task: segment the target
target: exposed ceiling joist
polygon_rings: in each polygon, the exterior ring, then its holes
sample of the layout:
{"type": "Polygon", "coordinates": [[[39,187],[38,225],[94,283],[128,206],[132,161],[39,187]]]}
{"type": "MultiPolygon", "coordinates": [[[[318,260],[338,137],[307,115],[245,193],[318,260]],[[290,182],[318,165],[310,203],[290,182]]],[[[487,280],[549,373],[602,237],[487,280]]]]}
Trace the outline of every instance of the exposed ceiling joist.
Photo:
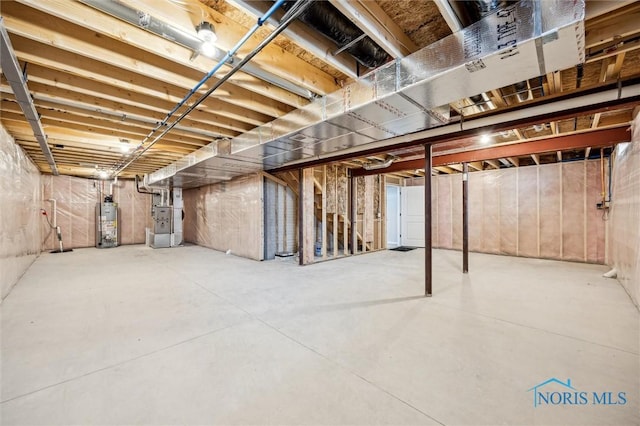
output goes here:
{"type": "Polygon", "coordinates": [[[418,48],[397,24],[395,24],[375,2],[358,0],[348,1],[330,0],[331,4],[339,10],[344,15],[353,22],[368,36],[394,58],[400,58],[415,52],[418,48]]]}

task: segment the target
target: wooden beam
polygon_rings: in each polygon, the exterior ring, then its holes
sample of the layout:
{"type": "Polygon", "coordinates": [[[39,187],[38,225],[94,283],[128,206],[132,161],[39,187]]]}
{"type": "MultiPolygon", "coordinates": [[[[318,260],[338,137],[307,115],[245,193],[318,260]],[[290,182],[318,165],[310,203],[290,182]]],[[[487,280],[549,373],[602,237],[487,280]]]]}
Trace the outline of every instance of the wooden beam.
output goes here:
{"type": "MultiPolygon", "coordinates": [[[[87,59],[120,68],[120,73],[102,71],[106,78],[119,79],[119,85],[127,84],[129,78],[123,70],[135,73],[138,76],[153,76],[154,79],[171,83],[182,88],[185,92],[191,89],[203,77],[202,73],[192,68],[170,62],[159,58],[155,59],[150,55],[142,59],[138,57],[139,51],[115,40],[106,48],[92,42],[92,34],[86,34],[79,28],[57,21],[49,15],[33,11],[27,20],[22,16],[9,15],[6,9],[10,9],[11,13],[20,13],[20,10],[13,12],[13,8],[4,7],[9,2],[3,2],[3,16],[18,56],[28,57],[30,62],[38,63],[38,57],[50,57],[58,50],[77,55],[70,64],[74,62],[82,69],[82,63],[87,59]],[[53,27],[60,29],[60,32],[49,29],[53,27]],[[25,40],[31,41],[28,48],[25,40]],[[66,32],[75,32],[72,36],[66,32]],[[52,52],[46,51],[53,48],[52,52]],[[40,46],[33,44],[38,42],[40,46]]],[[[229,94],[224,101],[259,112],[271,111],[275,117],[287,112],[290,108],[282,109],[283,104],[279,102],[237,86],[226,83],[219,88],[229,94]]],[[[206,87],[218,80],[212,78],[206,87]]],[[[44,5],[51,2],[37,2],[44,5]]],[[[77,75],[83,75],[81,71],[77,75]]]]}
{"type": "Polygon", "coordinates": [[[585,48],[588,49],[603,43],[627,36],[638,32],[638,22],[640,22],[640,4],[636,2],[627,6],[601,16],[599,16],[588,21],[585,26],[585,48]]]}
{"type": "Polygon", "coordinates": [[[558,151],[556,152],[557,156],[557,162],[562,162],[562,151],[558,151]]]}
{"type": "Polygon", "coordinates": [[[500,108],[505,106],[506,108],[507,104],[504,99],[500,90],[501,89],[494,89],[490,92],[491,94],[490,99],[494,102],[496,106],[500,108]]]}
{"type": "MultiPolygon", "coordinates": [[[[108,16],[90,7],[81,7],[76,3],[60,0],[43,2],[35,0],[20,0],[32,7],[57,17],[80,25],[90,30],[124,42],[155,55],[159,55],[168,60],[178,62],[190,68],[196,68],[203,72],[208,72],[215,63],[203,57],[191,61],[191,51],[176,44],[108,16]]],[[[276,45],[269,45],[251,62],[263,69],[317,93],[324,94],[331,93],[339,88],[334,79],[329,75],[293,54],[285,51],[276,45]]],[[[215,44],[223,51],[229,50],[243,37],[248,29],[218,12],[198,2],[196,7],[206,8],[209,22],[214,22],[218,39],[215,44]]],[[[268,97],[277,97],[277,101],[296,107],[304,105],[307,101],[286,91],[244,74],[234,79],[233,84],[243,85],[268,97]],[[275,94],[269,95],[270,90],[275,94]]],[[[255,34],[240,51],[238,56],[243,56],[252,50],[262,39],[255,34]]],[[[144,10],[154,16],[165,7],[158,2],[154,2],[157,6],[152,10],[144,10]]]]}
{"type": "Polygon", "coordinates": [[[591,126],[592,129],[596,129],[598,127],[602,114],[600,113],[595,113],[593,117],[593,120],[591,126]]]}
{"type": "Polygon", "coordinates": [[[513,132],[516,136],[518,140],[525,140],[525,138],[522,134],[522,132],[518,129],[512,129],[513,132]]]}
{"type": "Polygon", "coordinates": [[[585,152],[585,159],[588,159],[590,155],[591,149],[591,147],[586,147],[585,152]]]}
{"type": "MultiPolygon", "coordinates": [[[[456,172],[452,169],[446,166],[435,166],[432,168],[440,172],[448,174],[452,174],[456,172]]],[[[414,164],[416,165],[420,163],[420,161],[415,161],[411,161],[413,166],[414,164]]],[[[399,164],[403,164],[401,163],[396,163],[399,164]]]]}
{"type": "Polygon", "coordinates": [[[516,157],[508,157],[507,160],[516,167],[519,167],[519,159],[516,157]]]}
{"type": "Polygon", "coordinates": [[[356,0],[350,2],[335,0],[330,0],[331,4],[349,19],[377,44],[385,50],[388,54],[394,58],[402,58],[418,50],[417,46],[413,42],[404,32],[382,9],[376,2],[356,0]]]}
{"type": "Polygon", "coordinates": [[[470,167],[478,171],[482,171],[484,170],[482,161],[475,161],[477,162],[472,162],[468,163],[469,167],[470,167]]]}
{"type": "Polygon", "coordinates": [[[321,255],[324,261],[327,257],[327,247],[328,243],[327,236],[328,234],[327,225],[327,166],[323,164],[322,168],[321,209],[321,251],[321,255]]]}
{"type": "Polygon", "coordinates": [[[531,158],[532,158],[536,165],[540,165],[540,161],[539,154],[531,154],[531,158]]]}
{"type": "Polygon", "coordinates": [[[299,213],[302,217],[302,221],[300,225],[300,233],[302,249],[300,254],[301,258],[301,264],[314,263],[315,224],[314,203],[314,185],[315,181],[313,168],[307,168],[301,170],[300,177],[300,204],[299,213]]]}
{"type": "Polygon", "coordinates": [[[486,160],[482,160],[491,166],[491,167],[495,169],[499,169],[501,168],[500,164],[497,160],[493,159],[484,159],[486,160]]]}

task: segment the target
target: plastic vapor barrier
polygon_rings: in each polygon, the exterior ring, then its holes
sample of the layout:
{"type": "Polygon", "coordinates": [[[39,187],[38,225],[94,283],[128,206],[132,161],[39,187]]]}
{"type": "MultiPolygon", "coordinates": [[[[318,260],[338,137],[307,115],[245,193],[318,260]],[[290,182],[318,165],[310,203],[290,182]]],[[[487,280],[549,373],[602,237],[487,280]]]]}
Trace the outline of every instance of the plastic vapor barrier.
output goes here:
{"type": "MultiPolygon", "coordinates": [[[[43,207],[47,212],[51,224],[60,226],[64,247],[69,248],[91,247],[95,246],[95,230],[96,222],[95,211],[96,203],[109,193],[110,182],[69,176],[57,176],[47,175],[42,177],[43,187],[43,207]]],[[[120,180],[113,187],[114,202],[118,203],[120,211],[118,223],[121,244],[140,244],[145,242],[145,228],[150,220],[151,195],[137,193],[134,181],[126,180],[120,180]]],[[[58,248],[57,238],[54,230],[50,228],[49,224],[44,217],[40,221],[43,231],[43,249],[50,250],[58,248]]]]}
{"type": "MultiPolygon", "coordinates": [[[[475,172],[469,173],[469,247],[471,251],[487,253],[605,264],[606,213],[595,206],[601,199],[600,160],[589,160],[475,172]]],[[[462,174],[433,176],[432,185],[432,213],[433,247],[449,249],[462,249],[462,174]]]]}
{"type": "Polygon", "coordinates": [[[619,144],[616,149],[616,153],[613,165],[613,182],[609,239],[610,263],[617,271],[618,279],[629,294],[636,306],[640,306],[640,113],[635,118],[632,127],[632,142],[628,144],[619,144]]]}
{"type": "Polygon", "coordinates": [[[263,190],[263,177],[259,174],[254,174],[224,182],[187,190],[183,192],[185,214],[184,229],[184,235],[185,241],[222,251],[228,251],[232,254],[257,260],[263,260],[263,206],[262,202],[263,190]]]}
{"type": "Polygon", "coordinates": [[[40,174],[36,167],[0,124],[0,295],[3,300],[18,280],[24,273],[39,254],[41,241],[40,217],[41,197],[40,174]]]}

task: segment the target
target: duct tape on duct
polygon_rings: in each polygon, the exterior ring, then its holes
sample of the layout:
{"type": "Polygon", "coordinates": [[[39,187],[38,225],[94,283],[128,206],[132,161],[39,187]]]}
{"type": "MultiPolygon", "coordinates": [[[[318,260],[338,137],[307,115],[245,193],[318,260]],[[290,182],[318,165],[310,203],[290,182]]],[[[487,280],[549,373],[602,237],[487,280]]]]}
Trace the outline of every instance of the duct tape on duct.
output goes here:
{"type": "MultiPolygon", "coordinates": [[[[246,163],[244,168],[252,171],[275,168],[288,163],[438,126],[448,121],[448,104],[457,100],[575,65],[584,61],[584,1],[549,0],[541,3],[523,1],[501,9],[459,32],[451,35],[406,57],[381,67],[342,89],[273,121],[232,139],[230,160],[246,163]]],[[[195,167],[207,168],[209,164],[219,172],[235,172],[214,160],[216,155],[209,146],[209,158],[198,165],[174,164],[149,175],[150,183],[160,182],[195,167]]]]}

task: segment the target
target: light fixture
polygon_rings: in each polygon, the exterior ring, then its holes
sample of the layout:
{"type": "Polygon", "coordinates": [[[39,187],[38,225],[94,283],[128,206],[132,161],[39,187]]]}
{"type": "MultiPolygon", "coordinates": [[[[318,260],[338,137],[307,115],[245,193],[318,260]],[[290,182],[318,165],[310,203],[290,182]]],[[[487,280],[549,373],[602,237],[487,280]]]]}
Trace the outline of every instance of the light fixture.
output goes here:
{"type": "Polygon", "coordinates": [[[109,174],[108,175],[107,171],[102,170],[98,172],[100,173],[98,174],[101,179],[104,179],[108,178],[109,174]]]}
{"type": "Polygon", "coordinates": [[[480,142],[483,144],[487,144],[491,142],[491,137],[487,134],[483,134],[480,139],[480,142]]]}
{"type": "Polygon", "coordinates": [[[215,52],[215,43],[217,40],[217,36],[214,28],[212,24],[208,22],[204,21],[196,26],[197,35],[200,40],[202,40],[202,44],[200,46],[200,53],[206,56],[213,56],[215,52]]]}
{"type": "Polygon", "coordinates": [[[120,139],[120,149],[122,153],[129,153],[131,149],[131,147],[128,140],[124,139],[120,139]]]}
{"type": "Polygon", "coordinates": [[[546,129],[546,123],[541,123],[543,124],[537,124],[533,125],[533,128],[535,132],[540,132],[546,129]]]}

